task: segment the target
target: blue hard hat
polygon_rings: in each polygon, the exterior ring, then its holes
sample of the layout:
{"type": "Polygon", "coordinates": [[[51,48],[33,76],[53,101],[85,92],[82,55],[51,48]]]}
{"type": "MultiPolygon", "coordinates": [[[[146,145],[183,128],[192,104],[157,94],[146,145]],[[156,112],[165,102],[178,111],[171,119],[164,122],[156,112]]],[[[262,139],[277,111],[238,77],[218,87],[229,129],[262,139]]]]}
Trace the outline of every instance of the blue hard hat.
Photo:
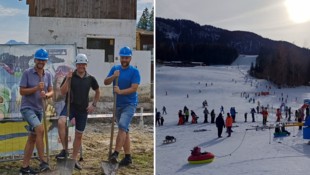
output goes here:
{"type": "Polygon", "coordinates": [[[48,52],[44,49],[40,48],[42,49],[37,50],[35,53],[34,58],[36,59],[45,61],[48,60],[48,52]]]}
{"type": "Polygon", "coordinates": [[[122,56],[130,56],[131,58],[132,54],[132,50],[127,46],[126,46],[122,48],[121,48],[119,52],[119,55],[122,56]]]}

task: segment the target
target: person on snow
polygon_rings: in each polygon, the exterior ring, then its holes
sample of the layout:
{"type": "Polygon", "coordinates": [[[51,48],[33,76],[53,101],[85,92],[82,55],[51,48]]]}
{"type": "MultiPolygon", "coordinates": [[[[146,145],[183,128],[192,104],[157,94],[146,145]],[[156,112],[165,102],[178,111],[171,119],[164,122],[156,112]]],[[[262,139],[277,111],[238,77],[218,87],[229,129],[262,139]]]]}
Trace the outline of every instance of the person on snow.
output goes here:
{"type": "Polygon", "coordinates": [[[218,117],[216,119],[216,126],[218,130],[218,138],[219,138],[223,137],[221,136],[222,134],[223,128],[225,128],[225,125],[224,120],[222,114],[223,113],[219,113],[218,117]]]}
{"type": "Polygon", "coordinates": [[[288,121],[291,121],[291,107],[289,107],[288,110],[288,121]]]}
{"type": "Polygon", "coordinates": [[[254,108],[252,108],[250,112],[252,116],[252,122],[255,122],[255,114],[256,112],[254,108]]]}
{"type": "Polygon", "coordinates": [[[167,114],[166,109],[165,105],[164,107],[163,105],[162,111],[163,115],[166,114],[167,114]]]}
{"type": "Polygon", "coordinates": [[[289,133],[285,128],[285,124],[283,123],[281,128],[281,132],[283,133],[287,133],[285,134],[290,135],[290,131],[289,133]]]}
{"type": "Polygon", "coordinates": [[[262,110],[263,122],[263,126],[267,126],[266,125],[268,114],[267,108],[264,108],[263,112],[262,110]]]}
{"type": "Polygon", "coordinates": [[[276,122],[280,122],[281,118],[282,118],[280,109],[278,108],[277,107],[276,115],[277,119],[276,117],[276,122]]]}
{"type": "Polygon", "coordinates": [[[275,133],[278,134],[281,132],[280,127],[280,125],[278,124],[276,124],[275,129],[275,133]]]}
{"type": "Polygon", "coordinates": [[[208,123],[208,116],[209,112],[207,108],[208,107],[205,107],[204,112],[204,123],[208,123]]]}
{"type": "Polygon", "coordinates": [[[185,112],[185,117],[184,121],[187,122],[188,122],[189,118],[189,109],[186,109],[185,112]]]}
{"type": "Polygon", "coordinates": [[[259,113],[259,108],[261,107],[257,106],[256,109],[257,113],[259,113]]]}
{"type": "Polygon", "coordinates": [[[184,117],[182,113],[182,110],[179,110],[178,116],[179,118],[178,125],[183,125],[184,123],[184,117]]]}
{"type": "Polygon", "coordinates": [[[156,127],[157,125],[160,126],[160,115],[161,117],[159,110],[156,114],[156,127]]]}
{"type": "Polygon", "coordinates": [[[298,123],[300,124],[299,129],[300,130],[302,130],[302,124],[301,126],[303,119],[302,115],[302,111],[300,108],[297,112],[297,115],[296,115],[298,123]]]}
{"type": "Polygon", "coordinates": [[[224,114],[224,107],[222,105],[220,108],[220,112],[224,114]]]}
{"type": "Polygon", "coordinates": [[[164,120],[163,116],[161,116],[160,121],[160,125],[163,126],[164,120]]]}
{"type": "Polygon", "coordinates": [[[199,117],[197,117],[197,116],[193,110],[191,110],[192,122],[190,123],[194,124],[197,124],[197,121],[199,117]]]}
{"type": "Polygon", "coordinates": [[[235,123],[236,112],[235,107],[231,107],[230,109],[230,113],[233,119],[233,123],[235,123]]]}
{"type": "Polygon", "coordinates": [[[226,137],[230,137],[231,135],[232,130],[232,126],[233,120],[230,114],[231,113],[227,113],[226,122],[226,129],[227,127],[228,136],[226,137]]]}
{"type": "Polygon", "coordinates": [[[244,115],[245,121],[243,122],[247,122],[247,113],[248,115],[247,111],[244,115]]]}
{"type": "Polygon", "coordinates": [[[211,123],[214,123],[215,121],[215,115],[216,115],[214,111],[214,109],[212,109],[210,116],[211,114],[211,123]]]}

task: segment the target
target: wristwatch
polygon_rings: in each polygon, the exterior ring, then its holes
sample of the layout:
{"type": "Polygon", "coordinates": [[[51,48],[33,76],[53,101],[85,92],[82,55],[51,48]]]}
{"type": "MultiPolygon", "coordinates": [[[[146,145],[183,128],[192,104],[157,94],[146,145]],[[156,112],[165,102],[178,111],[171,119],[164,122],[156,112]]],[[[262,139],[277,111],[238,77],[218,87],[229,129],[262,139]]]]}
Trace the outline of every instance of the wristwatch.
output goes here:
{"type": "Polygon", "coordinates": [[[91,106],[96,107],[96,104],[94,103],[91,104],[93,105],[91,106]]]}

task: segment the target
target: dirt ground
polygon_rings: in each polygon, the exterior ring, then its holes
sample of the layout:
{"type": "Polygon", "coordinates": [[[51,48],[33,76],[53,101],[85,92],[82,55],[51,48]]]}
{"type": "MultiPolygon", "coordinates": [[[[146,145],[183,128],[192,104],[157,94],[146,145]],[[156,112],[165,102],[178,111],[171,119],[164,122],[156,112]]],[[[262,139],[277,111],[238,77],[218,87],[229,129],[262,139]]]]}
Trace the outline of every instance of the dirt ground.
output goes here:
{"type": "MultiPolygon", "coordinates": [[[[79,163],[83,166],[83,170],[79,171],[74,170],[73,175],[98,175],[103,174],[100,165],[100,161],[107,160],[109,149],[111,124],[107,123],[93,121],[87,124],[87,127],[84,136],[82,140],[83,150],[83,158],[84,160],[79,163]]],[[[117,175],[133,175],[138,174],[149,175],[153,175],[154,169],[154,144],[153,135],[154,131],[153,124],[145,125],[142,127],[136,124],[132,124],[130,129],[131,139],[132,144],[131,147],[133,160],[133,164],[127,167],[123,167],[118,170],[117,175]]],[[[20,167],[22,161],[16,161],[14,162],[0,162],[0,175],[11,175],[17,174],[20,167]]],[[[50,165],[52,169],[56,170],[56,162],[53,155],[50,161],[50,165]]],[[[35,160],[31,160],[31,167],[38,167],[39,162],[35,160]]],[[[115,125],[113,148],[115,144],[115,138],[117,134],[117,126],[115,125]]],[[[125,155],[121,152],[119,157],[120,159],[125,155]]]]}

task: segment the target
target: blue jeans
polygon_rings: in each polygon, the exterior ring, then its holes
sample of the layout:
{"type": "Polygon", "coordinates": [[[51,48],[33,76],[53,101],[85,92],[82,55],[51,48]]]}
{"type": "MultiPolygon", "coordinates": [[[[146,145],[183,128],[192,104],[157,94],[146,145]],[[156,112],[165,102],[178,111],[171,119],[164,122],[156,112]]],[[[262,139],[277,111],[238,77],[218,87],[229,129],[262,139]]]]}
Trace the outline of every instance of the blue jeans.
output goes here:
{"type": "Polygon", "coordinates": [[[117,107],[116,110],[116,120],[118,124],[118,128],[124,130],[125,132],[129,132],[129,126],[132,119],[136,110],[136,105],[134,104],[129,104],[129,105],[122,107],[117,107]]]}
{"type": "Polygon", "coordinates": [[[36,131],[34,130],[37,126],[41,125],[43,113],[43,111],[37,111],[30,108],[23,108],[25,109],[21,109],[20,111],[24,120],[30,125],[26,128],[29,132],[33,133],[36,131]]]}

